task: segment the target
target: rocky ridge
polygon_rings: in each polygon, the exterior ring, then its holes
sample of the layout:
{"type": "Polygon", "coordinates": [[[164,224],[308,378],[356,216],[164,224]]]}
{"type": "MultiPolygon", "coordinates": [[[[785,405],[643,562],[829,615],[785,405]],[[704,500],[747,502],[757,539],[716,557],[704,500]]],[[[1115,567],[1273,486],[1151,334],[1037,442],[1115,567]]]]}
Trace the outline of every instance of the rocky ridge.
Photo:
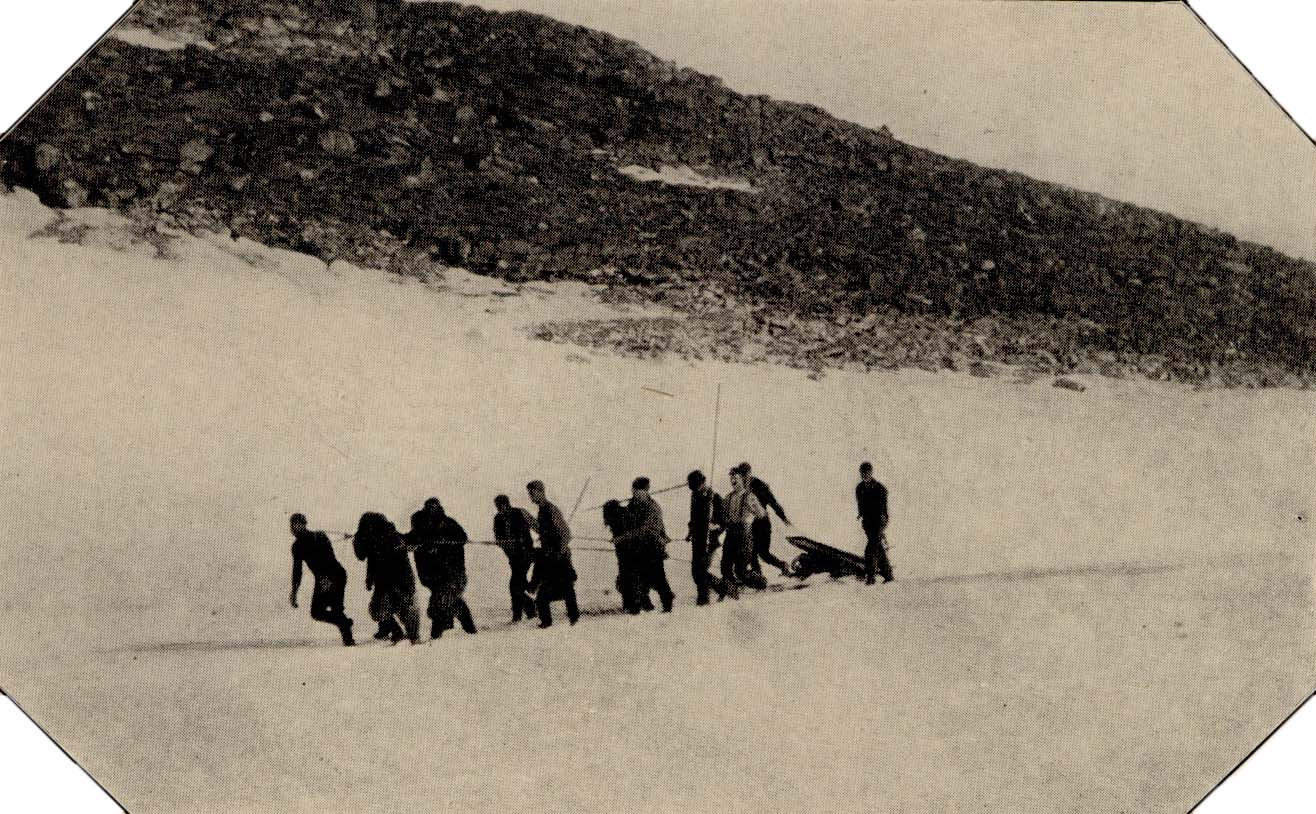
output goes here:
{"type": "Polygon", "coordinates": [[[454,265],[513,281],[576,279],[596,284],[613,298],[665,304],[688,316],[680,326],[666,320],[543,326],[543,338],[697,356],[736,352],[814,370],[843,366],[952,368],[990,375],[1001,365],[1054,374],[1136,375],[1218,386],[1307,386],[1316,376],[1316,265],[1169,215],[931,153],[807,106],[734,93],[712,77],[673,65],[612,36],[525,13],[497,14],[458,4],[156,0],[140,4],[128,22],[192,42],[164,51],[106,40],[0,146],[1,177],[63,207],[106,206],[172,225],[223,230],[285,248],[412,273],[434,265],[454,265]],[[621,170],[680,168],[730,182],[712,187],[645,182],[621,170]]]}

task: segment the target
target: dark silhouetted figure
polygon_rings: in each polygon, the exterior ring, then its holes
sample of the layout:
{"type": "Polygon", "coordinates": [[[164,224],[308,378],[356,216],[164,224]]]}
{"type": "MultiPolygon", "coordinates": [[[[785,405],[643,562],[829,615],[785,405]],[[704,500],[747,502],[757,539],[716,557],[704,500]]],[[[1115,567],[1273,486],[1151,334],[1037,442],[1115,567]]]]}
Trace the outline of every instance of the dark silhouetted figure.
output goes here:
{"type": "Polygon", "coordinates": [[[527,492],[531,500],[539,507],[536,525],[540,543],[535,564],[533,582],[537,590],[536,602],[541,628],[552,626],[551,603],[559,600],[565,603],[569,621],[573,625],[578,621],[579,613],[574,585],[577,576],[572,563],[570,548],[571,533],[566,520],[557,506],[547,499],[544,483],[538,480],[527,483],[527,492]]]}
{"type": "Polygon", "coordinates": [[[755,588],[761,590],[766,587],[766,580],[753,566],[755,556],[752,535],[753,522],[767,514],[747,485],[743,471],[738,467],[729,471],[731,489],[724,501],[727,519],[721,566],[723,580],[727,584],[729,595],[738,596],[738,588],[742,586],[755,588]]]}
{"type": "Polygon", "coordinates": [[[873,477],[873,464],[864,461],[859,468],[861,479],[855,491],[858,515],[867,539],[865,551],[866,584],[875,585],[876,575],[881,575],[885,584],[894,580],[893,572],[885,550],[885,529],[889,520],[887,488],[873,477]]]}
{"type": "Polygon", "coordinates": [[[445,631],[454,627],[454,618],[466,633],[474,634],[476,630],[469,608],[463,598],[467,580],[464,549],[468,536],[459,523],[447,515],[437,498],[429,498],[422,509],[411,516],[412,529],[407,536],[407,542],[413,549],[418,580],[431,591],[427,612],[432,624],[431,637],[437,640],[445,631]]]}
{"type": "Polygon", "coordinates": [[[367,565],[365,585],[372,593],[369,608],[371,616],[380,626],[374,638],[398,641],[407,637],[414,645],[419,639],[419,613],[416,601],[416,581],[405,541],[392,522],[380,513],[366,512],[361,516],[353,542],[355,555],[367,565]]]}
{"type": "Polygon", "coordinates": [[[708,484],[703,472],[693,471],[687,476],[687,484],[691,492],[690,511],[687,540],[691,543],[691,573],[697,592],[696,605],[707,605],[710,601],[710,589],[717,593],[720,601],[728,594],[727,585],[723,580],[710,572],[712,556],[720,544],[719,540],[726,523],[726,512],[723,500],[708,484]]]}
{"type": "Polygon", "coordinates": [[[755,519],[751,529],[755,556],[751,561],[751,567],[756,571],[761,571],[760,560],[776,567],[785,575],[790,575],[790,566],[770,552],[772,529],[770,517],[766,510],[770,509],[776,513],[784,523],[790,524],[783,508],[767,483],[753,475],[750,463],[742,462],[738,467],[745,481],[747,487],[765,510],[762,516],[755,519]]]}
{"type": "Polygon", "coordinates": [[[354,645],[352,633],[353,621],[344,614],[344,600],[347,577],[346,572],[337,559],[327,535],[321,531],[308,531],[306,516],[297,512],[290,517],[290,529],[295,539],[291,548],[293,561],[291,583],[290,603],[294,609],[298,607],[297,597],[302,579],[302,564],[306,564],[315,580],[309,613],[313,619],[335,625],[339,630],[344,646],[354,645]]]}
{"type": "Polygon", "coordinates": [[[528,618],[536,618],[537,610],[529,589],[529,571],[533,563],[534,551],[531,531],[535,523],[526,510],[513,506],[506,495],[498,495],[494,501],[497,512],[494,518],[494,532],[495,540],[508,559],[510,569],[509,588],[512,610],[512,622],[519,622],[524,614],[528,618]]]}
{"type": "Polygon", "coordinates": [[[666,546],[668,541],[660,505],[649,495],[650,483],[648,477],[637,477],[632,484],[632,497],[627,508],[630,528],[620,536],[618,542],[635,545],[639,587],[645,597],[652,590],[658,594],[664,612],[671,612],[674,601],[674,593],[665,574],[666,546]]]}
{"type": "Polygon", "coordinates": [[[618,575],[615,583],[625,612],[633,615],[645,610],[654,610],[648,590],[641,590],[641,575],[639,569],[638,545],[636,541],[627,539],[623,536],[631,529],[631,516],[619,500],[609,500],[602,506],[603,522],[610,532],[614,543],[618,567],[618,575]]]}

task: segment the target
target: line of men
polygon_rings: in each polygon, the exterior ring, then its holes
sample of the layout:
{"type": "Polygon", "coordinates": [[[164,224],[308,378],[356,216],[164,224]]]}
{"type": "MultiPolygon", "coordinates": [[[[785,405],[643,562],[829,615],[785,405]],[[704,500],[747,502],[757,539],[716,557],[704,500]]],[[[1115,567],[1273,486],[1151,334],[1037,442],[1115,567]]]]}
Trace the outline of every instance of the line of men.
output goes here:
{"type": "MultiPolygon", "coordinates": [[[[467,583],[464,546],[470,539],[461,525],[447,514],[436,497],[411,516],[411,530],[404,535],[382,513],[363,513],[352,541],[355,556],[366,563],[365,589],[372,592],[368,610],[377,627],[375,639],[419,641],[420,619],[416,593],[416,580],[431,592],[427,610],[433,640],[459,624],[466,633],[477,633],[464,593],[467,583]]],[[[766,588],[760,562],[766,562],[790,576],[792,567],[772,554],[770,508],[788,525],[787,514],[766,482],[754,476],[749,462],[729,470],[731,491],[724,497],[714,491],[702,472],[695,470],[686,477],[691,497],[687,536],[698,605],[708,605],[714,592],[719,600],[739,597],[741,588],[766,588]],[[713,557],[719,547],[723,549],[718,575],[711,571],[713,557]]],[[[538,618],[541,629],[553,625],[552,603],[562,601],[572,625],[581,617],[574,586],[578,576],[571,560],[571,528],[559,508],[548,499],[544,484],[537,480],[526,485],[527,494],[539,510],[536,515],[514,506],[505,494],[495,497],[494,539],[508,559],[510,574],[508,586],[513,622],[538,618]]],[[[649,594],[656,593],[664,612],[670,612],[676,599],[665,572],[667,537],[661,508],[651,495],[649,478],[639,477],[632,482],[632,496],[626,505],[613,499],[602,506],[604,522],[611,532],[618,563],[617,587],[625,612],[632,614],[655,609],[649,594]]],[[[343,611],[347,577],[325,532],[309,531],[306,517],[301,512],[291,516],[293,569],[290,603],[296,608],[304,563],[315,579],[310,611],[313,619],[338,626],[344,645],[354,645],[353,622],[343,611]]],[[[867,537],[865,556],[867,582],[871,585],[879,574],[886,583],[893,579],[883,540],[888,517],[886,488],[875,480],[871,463],[862,464],[856,494],[859,517],[867,537]]]]}

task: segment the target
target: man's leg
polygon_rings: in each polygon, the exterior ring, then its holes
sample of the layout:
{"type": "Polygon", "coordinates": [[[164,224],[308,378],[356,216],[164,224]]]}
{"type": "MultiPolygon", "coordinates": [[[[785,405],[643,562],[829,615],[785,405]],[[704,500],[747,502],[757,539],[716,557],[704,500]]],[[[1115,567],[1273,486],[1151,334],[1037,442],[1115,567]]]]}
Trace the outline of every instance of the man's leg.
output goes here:
{"type": "Polygon", "coordinates": [[[880,549],[880,531],[870,527],[865,523],[866,544],[864,556],[865,566],[865,584],[874,585],[876,580],[878,553],[880,549]]]}
{"type": "Polygon", "coordinates": [[[377,624],[378,629],[374,635],[375,639],[384,640],[394,638],[396,627],[391,612],[387,612],[384,606],[385,589],[377,584],[373,590],[368,608],[371,617],[377,624]]]}
{"type": "Polygon", "coordinates": [[[473,634],[477,632],[470,609],[464,599],[458,598],[456,601],[456,613],[457,619],[464,631],[469,634],[473,634]]]}
{"type": "Polygon", "coordinates": [[[509,594],[512,611],[512,622],[519,622],[523,616],[522,587],[515,563],[509,563],[511,567],[508,585],[509,594]]]}
{"type": "Polygon", "coordinates": [[[414,645],[419,639],[420,613],[414,592],[408,596],[402,596],[402,606],[399,613],[406,636],[414,645]]]}
{"type": "Polygon", "coordinates": [[[708,553],[706,543],[696,540],[692,544],[691,570],[692,578],[696,587],[697,594],[696,605],[709,605],[709,590],[711,576],[708,571],[708,553]]]}
{"type": "Polygon", "coordinates": [[[654,585],[646,551],[631,551],[628,556],[633,589],[637,610],[650,611],[655,609],[650,595],[654,585]]]}
{"type": "Polygon", "coordinates": [[[577,623],[580,615],[578,607],[574,584],[569,583],[566,587],[564,596],[569,623],[573,625],[577,623]]]}
{"type": "Polygon", "coordinates": [[[617,564],[618,572],[616,584],[622,603],[623,611],[629,614],[634,614],[639,612],[638,592],[631,562],[628,553],[622,550],[617,550],[617,564]]]}
{"type": "Polygon", "coordinates": [[[537,618],[537,611],[534,600],[530,593],[529,572],[531,561],[527,558],[523,561],[519,560],[513,564],[513,576],[517,581],[516,594],[517,598],[514,602],[520,602],[514,607],[519,607],[525,616],[532,619],[537,618]]]}
{"type": "Polygon", "coordinates": [[[770,520],[764,518],[753,521],[752,532],[754,543],[756,570],[762,570],[757,567],[757,561],[761,560],[779,569],[784,573],[788,570],[785,562],[772,554],[770,550],[772,527],[770,520]]]}
{"type": "Polygon", "coordinates": [[[333,624],[338,628],[344,645],[351,646],[355,644],[352,634],[352,620],[346,616],[343,609],[346,583],[345,578],[341,580],[326,579],[322,581],[317,580],[315,594],[312,599],[311,617],[333,624]]]}
{"type": "Polygon", "coordinates": [[[425,614],[431,623],[431,639],[437,639],[451,626],[450,619],[447,625],[442,624],[444,613],[443,601],[438,590],[432,589],[431,590],[425,614]]]}
{"type": "MultiPolygon", "coordinates": [[[[326,579],[317,579],[314,584],[310,607],[310,616],[314,620],[336,625],[340,624],[340,614],[339,609],[334,602],[334,583],[326,579]]],[[[338,602],[341,604],[341,595],[338,602]]]]}
{"type": "Polygon", "coordinates": [[[890,582],[894,580],[892,568],[887,555],[884,534],[880,529],[877,533],[875,564],[877,573],[883,577],[884,582],[890,582]]]}
{"type": "Polygon", "coordinates": [[[722,580],[727,594],[733,598],[738,598],[739,594],[736,570],[736,558],[735,553],[736,547],[734,535],[728,535],[724,541],[720,565],[722,580]]]}
{"type": "Polygon", "coordinates": [[[541,583],[536,601],[539,620],[539,627],[544,628],[551,627],[553,623],[551,609],[551,602],[549,598],[549,594],[546,586],[541,583]]]}
{"type": "Polygon", "coordinates": [[[671,612],[675,597],[665,571],[665,559],[660,551],[653,551],[649,556],[648,581],[658,595],[664,612],[671,612]]]}
{"type": "Polygon", "coordinates": [[[755,553],[753,538],[752,534],[740,534],[740,551],[738,557],[738,577],[744,584],[757,590],[763,590],[766,586],[766,580],[758,569],[758,560],[755,553]]]}

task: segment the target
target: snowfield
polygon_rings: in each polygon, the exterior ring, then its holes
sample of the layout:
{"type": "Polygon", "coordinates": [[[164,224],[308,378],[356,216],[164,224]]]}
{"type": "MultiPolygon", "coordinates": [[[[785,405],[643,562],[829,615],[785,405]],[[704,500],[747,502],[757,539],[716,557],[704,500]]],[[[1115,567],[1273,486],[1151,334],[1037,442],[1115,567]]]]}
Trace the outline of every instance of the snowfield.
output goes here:
{"type": "MultiPolygon", "coordinates": [[[[22,191],[0,196],[0,323],[4,542],[0,547],[0,684],[131,811],[603,811],[1184,812],[1306,696],[1316,678],[1312,575],[1316,472],[1316,393],[1288,391],[1196,392],[1181,386],[1089,379],[1087,393],[944,373],[830,373],[819,382],[784,368],[626,359],[528,338],[538,320],[618,315],[579,285],[512,287],[454,270],[424,283],[225,239],[176,238],[163,258],[118,216],[92,209],[56,214],[22,191]],[[724,491],[726,467],[747,458],[772,485],[800,529],[840,547],[863,549],[852,498],[857,463],[870,458],[892,493],[894,584],[879,589],[815,576],[805,587],[696,609],[687,564],[668,562],[679,605],[672,615],[592,615],[549,631],[507,625],[506,564],[497,548],[468,548],[469,599],[482,632],[412,647],[370,642],[362,565],[339,543],[361,647],[342,649],[333,628],[288,605],[289,512],[306,511],[313,527],[349,532],[363,510],[381,510],[405,529],[409,513],[434,494],[475,538],[489,538],[495,493],[527,506],[523,483],[540,477],[566,512],[588,478],[583,507],[624,494],[637,473],[663,487],[710,463],[715,388],[723,395],[715,484],[724,491]]],[[[611,554],[578,551],[581,601],[588,610],[617,607],[611,554]]],[[[672,537],[683,537],[687,493],[660,497],[672,537]]],[[[602,536],[596,512],[581,511],[572,523],[577,536],[602,536]]]]}

